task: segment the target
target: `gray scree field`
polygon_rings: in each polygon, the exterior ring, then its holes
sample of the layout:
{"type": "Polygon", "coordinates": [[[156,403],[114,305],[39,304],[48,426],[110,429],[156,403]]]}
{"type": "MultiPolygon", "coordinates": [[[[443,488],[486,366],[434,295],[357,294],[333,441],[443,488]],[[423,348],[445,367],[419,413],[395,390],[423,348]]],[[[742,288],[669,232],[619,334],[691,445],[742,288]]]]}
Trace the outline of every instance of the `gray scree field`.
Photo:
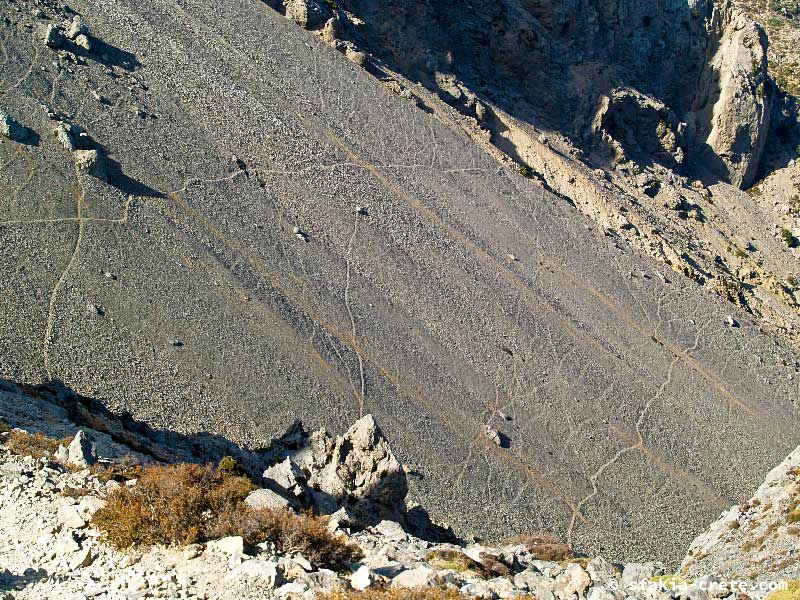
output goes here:
{"type": "Polygon", "coordinates": [[[681,276],[615,243],[568,204],[486,155],[465,135],[395,95],[329,47],[255,0],[149,0],[70,3],[90,28],[90,50],[66,38],[46,46],[42,29],[73,16],[60,6],[0,0],[0,111],[13,118],[16,132],[0,143],[0,376],[30,384],[53,378],[159,427],[188,432],[211,431],[252,447],[266,443],[295,419],[340,432],[362,413],[373,413],[409,470],[413,497],[461,534],[497,538],[521,532],[552,530],[582,549],[628,560],[649,556],[677,562],[691,539],[722,511],[743,498],[798,442],[798,359],[719,298],[712,297],[681,276]]]}

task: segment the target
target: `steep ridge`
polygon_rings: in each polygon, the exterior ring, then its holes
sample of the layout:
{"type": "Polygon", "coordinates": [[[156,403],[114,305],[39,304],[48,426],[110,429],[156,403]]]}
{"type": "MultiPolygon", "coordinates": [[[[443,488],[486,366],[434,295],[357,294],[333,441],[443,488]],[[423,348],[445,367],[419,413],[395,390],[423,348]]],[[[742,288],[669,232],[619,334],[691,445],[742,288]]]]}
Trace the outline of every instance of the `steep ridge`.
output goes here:
{"type": "Polygon", "coordinates": [[[411,494],[461,533],[488,537],[552,528],[579,547],[626,559],[654,556],[677,562],[690,538],[797,444],[798,357],[756,327],[748,316],[608,235],[572,207],[483,152],[461,129],[419,109],[259,2],[76,2],[72,6],[91,27],[89,51],[65,39],[53,50],[43,42],[42,26],[72,19],[60,7],[3,1],[1,109],[28,130],[0,143],[3,195],[0,207],[0,284],[5,304],[0,314],[0,374],[31,383],[52,377],[156,426],[219,433],[247,445],[261,445],[298,416],[311,426],[341,430],[361,414],[375,413],[410,473],[411,494]],[[60,122],[74,139],[75,152],[52,134],[60,122]],[[97,150],[96,163],[85,168],[85,151],[97,150]]]}

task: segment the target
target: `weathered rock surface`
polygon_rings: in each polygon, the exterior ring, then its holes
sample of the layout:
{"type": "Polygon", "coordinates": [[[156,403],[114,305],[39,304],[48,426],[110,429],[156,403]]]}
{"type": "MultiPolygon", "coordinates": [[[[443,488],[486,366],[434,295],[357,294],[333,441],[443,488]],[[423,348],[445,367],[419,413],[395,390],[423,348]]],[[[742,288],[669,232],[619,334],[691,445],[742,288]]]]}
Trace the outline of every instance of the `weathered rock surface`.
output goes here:
{"type": "Polygon", "coordinates": [[[316,29],[323,26],[331,16],[331,11],[326,2],[318,0],[286,0],[285,7],[285,13],[287,17],[293,20],[302,27],[312,29],[316,29]]]}
{"type": "Polygon", "coordinates": [[[694,140],[704,161],[703,165],[738,187],[748,188],[755,180],[770,129],[772,101],[774,94],[773,85],[768,76],[767,54],[768,42],[763,29],[742,14],[730,14],[732,10],[715,8],[714,24],[719,32],[720,40],[713,40],[711,48],[715,50],[702,76],[692,113],[695,127],[694,140]]]}
{"type": "Polygon", "coordinates": [[[724,579],[737,579],[775,581],[800,579],[800,446],[779,465],[770,471],[763,483],[746,503],[732,507],[691,543],[688,554],[681,565],[680,573],[689,579],[712,575],[724,579]]]}

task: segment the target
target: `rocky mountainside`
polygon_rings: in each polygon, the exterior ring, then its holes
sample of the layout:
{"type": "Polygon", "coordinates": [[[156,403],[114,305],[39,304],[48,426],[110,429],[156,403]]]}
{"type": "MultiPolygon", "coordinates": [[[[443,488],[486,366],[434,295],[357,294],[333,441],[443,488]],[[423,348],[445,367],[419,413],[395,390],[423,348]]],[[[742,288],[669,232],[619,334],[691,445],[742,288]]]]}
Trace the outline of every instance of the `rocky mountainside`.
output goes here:
{"type": "Polygon", "coordinates": [[[747,185],[780,120],[766,109],[784,100],[766,77],[761,29],[721,7],[700,4],[620,2],[465,5],[456,18],[436,3],[326,4],[291,2],[277,10],[256,1],[163,0],[56,3],[43,0],[0,0],[0,187],[0,375],[30,385],[51,379],[159,429],[179,432],[157,447],[189,454],[197,445],[264,447],[298,417],[310,428],[341,431],[369,412],[391,434],[395,453],[407,468],[409,496],[466,538],[549,530],[582,551],[627,561],[658,558],[677,566],[689,542],[722,510],[739,501],[797,444],[799,362],[792,342],[795,252],[789,214],[723,180],[747,185]],[[461,45],[472,54],[447,62],[450,41],[471,33],[497,46],[461,45]],[[493,92],[484,92],[458,65],[469,64],[493,92]],[[400,64],[404,48],[420,58],[417,72],[400,64]],[[720,159],[703,171],[697,144],[720,159]],[[717,99],[715,72],[726,76],[717,99]]]}
{"type": "MultiPolygon", "coordinates": [[[[370,414],[354,423],[344,435],[334,437],[323,431],[305,434],[298,423],[258,454],[227,445],[261,486],[250,492],[237,510],[242,512],[265,510],[292,515],[305,503],[312,503],[318,513],[328,515],[316,546],[304,545],[295,532],[294,550],[261,538],[255,546],[240,535],[169,545],[114,547],[102,515],[122,492],[146,485],[147,475],[137,465],[161,468],[154,456],[180,452],[180,443],[161,447],[141,424],[113,416],[99,406],[53,385],[31,388],[6,384],[0,391],[0,553],[0,594],[7,600],[63,598],[170,598],[351,600],[381,598],[398,600],[484,598],[619,600],[699,598],[768,598],[774,586],[760,584],[758,578],[800,578],[800,554],[776,533],[764,560],[749,559],[749,549],[740,545],[741,536],[757,536],[749,521],[775,533],[786,515],[760,506],[782,503],[787,492],[797,505],[796,472],[800,447],[770,475],[746,508],[736,508],[693,543],[679,576],[657,561],[620,564],[596,555],[575,555],[571,548],[544,532],[493,543],[466,542],[431,524],[421,530],[420,508],[406,506],[406,473],[370,414]],[[325,565],[318,542],[323,538],[354,549],[349,563],[325,565]],[[748,562],[760,569],[756,580],[730,588],[730,578],[752,577],[730,567],[748,562]],[[742,522],[742,528],[730,528],[731,518],[742,522]]],[[[210,459],[220,447],[196,445],[195,460],[210,459]]],[[[175,507],[192,501],[184,496],[175,507]]]]}
{"type": "Polygon", "coordinates": [[[387,3],[353,0],[336,4],[336,11],[323,1],[297,1],[274,5],[378,77],[387,87],[464,130],[489,153],[536,179],[598,223],[610,236],[618,237],[751,313],[759,322],[798,343],[800,306],[796,294],[798,218],[794,160],[799,142],[796,101],[774,82],[768,62],[769,42],[764,30],[737,3],[674,0],[658,3],[600,0],[590,3],[501,1],[487,9],[481,2],[461,2],[458,9],[444,2],[387,3]],[[773,172],[785,185],[776,193],[748,195],[741,191],[773,172]]]}

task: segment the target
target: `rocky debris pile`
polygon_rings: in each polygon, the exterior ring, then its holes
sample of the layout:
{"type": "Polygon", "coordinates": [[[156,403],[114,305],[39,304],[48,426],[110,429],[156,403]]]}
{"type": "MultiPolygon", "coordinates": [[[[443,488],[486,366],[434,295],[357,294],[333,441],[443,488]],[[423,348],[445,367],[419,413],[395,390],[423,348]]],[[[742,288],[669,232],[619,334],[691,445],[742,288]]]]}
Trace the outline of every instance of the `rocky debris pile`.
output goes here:
{"type": "Polygon", "coordinates": [[[733,506],[691,543],[688,554],[681,566],[680,573],[688,578],[712,574],[722,578],[756,580],[800,579],[800,447],[797,447],[782,463],[772,470],[750,500],[744,504],[733,506]]]}

